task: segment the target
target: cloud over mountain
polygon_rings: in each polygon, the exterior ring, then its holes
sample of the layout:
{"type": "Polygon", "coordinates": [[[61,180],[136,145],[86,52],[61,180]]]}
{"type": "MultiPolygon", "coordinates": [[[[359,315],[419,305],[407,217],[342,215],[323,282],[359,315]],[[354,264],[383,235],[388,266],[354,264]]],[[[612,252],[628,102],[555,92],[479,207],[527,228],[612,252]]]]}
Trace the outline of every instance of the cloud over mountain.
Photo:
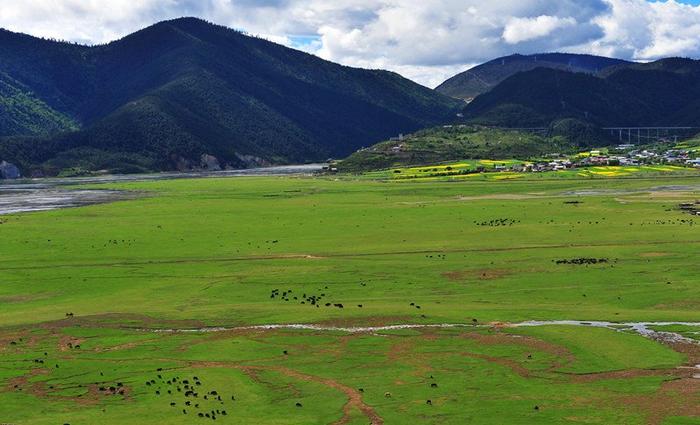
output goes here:
{"type": "Polygon", "coordinates": [[[496,2],[473,0],[339,0],[173,0],[114,0],[107,2],[96,0],[4,0],[0,13],[0,26],[16,31],[86,43],[100,43],[112,40],[158,20],[186,15],[199,16],[217,23],[244,30],[278,42],[317,54],[323,58],[355,66],[393,69],[424,84],[434,86],[446,77],[477,63],[516,52],[525,54],[546,51],[565,51],[608,55],[635,60],[650,60],[671,55],[700,56],[700,7],[675,1],[617,0],[504,0],[496,2]]]}

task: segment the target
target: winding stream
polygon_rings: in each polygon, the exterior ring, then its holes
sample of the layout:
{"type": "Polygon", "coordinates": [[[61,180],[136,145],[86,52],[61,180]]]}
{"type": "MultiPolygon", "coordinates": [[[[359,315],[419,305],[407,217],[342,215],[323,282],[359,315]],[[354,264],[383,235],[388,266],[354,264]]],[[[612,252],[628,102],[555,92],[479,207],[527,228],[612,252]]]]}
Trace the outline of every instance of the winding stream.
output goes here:
{"type": "Polygon", "coordinates": [[[700,341],[685,337],[675,332],[657,331],[652,327],[677,326],[697,327],[700,332],[700,322],[621,322],[566,320],[555,320],[551,321],[528,321],[516,323],[488,324],[447,323],[443,324],[403,324],[379,326],[354,327],[328,326],[313,324],[276,324],[233,327],[211,327],[187,329],[139,329],[143,331],[166,333],[204,333],[243,330],[272,330],[281,329],[357,333],[371,333],[385,331],[410,329],[449,328],[480,328],[500,326],[504,328],[550,326],[580,326],[602,328],[623,332],[634,332],[645,337],[669,343],[677,342],[698,344],[700,341]]]}

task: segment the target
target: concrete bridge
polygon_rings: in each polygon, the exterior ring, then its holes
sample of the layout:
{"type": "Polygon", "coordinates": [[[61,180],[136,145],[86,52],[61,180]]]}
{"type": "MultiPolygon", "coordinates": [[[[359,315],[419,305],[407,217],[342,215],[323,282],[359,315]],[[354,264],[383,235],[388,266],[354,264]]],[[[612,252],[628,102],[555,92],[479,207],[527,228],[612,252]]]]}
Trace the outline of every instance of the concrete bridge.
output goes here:
{"type": "Polygon", "coordinates": [[[700,127],[610,127],[602,129],[611,133],[609,134],[617,139],[621,142],[640,144],[644,142],[650,142],[662,140],[672,140],[676,143],[679,138],[685,138],[690,137],[700,132],[700,127]]]}
{"type": "MultiPolygon", "coordinates": [[[[620,143],[637,144],[649,143],[663,140],[672,140],[676,142],[680,139],[688,138],[700,133],[700,127],[665,127],[661,126],[639,127],[618,126],[614,127],[607,127],[601,128],[613,138],[617,139],[620,143]]],[[[524,127],[522,128],[501,128],[504,130],[518,131],[548,136],[550,131],[549,127],[524,127]]]]}

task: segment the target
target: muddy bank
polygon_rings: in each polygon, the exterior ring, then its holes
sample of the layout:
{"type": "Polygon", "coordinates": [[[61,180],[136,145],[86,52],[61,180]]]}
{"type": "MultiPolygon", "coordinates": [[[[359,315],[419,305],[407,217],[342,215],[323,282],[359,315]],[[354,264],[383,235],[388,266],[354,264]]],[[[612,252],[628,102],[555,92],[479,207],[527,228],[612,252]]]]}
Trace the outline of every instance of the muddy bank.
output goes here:
{"type": "Polygon", "coordinates": [[[13,190],[0,190],[0,215],[14,214],[24,212],[41,211],[65,208],[78,207],[88,205],[111,202],[122,200],[133,199],[141,195],[137,193],[124,191],[106,190],[65,190],[51,189],[13,190]]]}
{"type": "Polygon", "coordinates": [[[67,187],[79,184],[98,184],[178,179],[185,178],[207,178],[218,177],[222,178],[248,176],[272,176],[312,174],[322,169],[323,164],[310,164],[312,165],[286,166],[202,173],[164,173],[144,175],[114,175],[90,177],[42,179],[36,179],[7,182],[0,181],[0,215],[75,207],[133,199],[143,195],[134,192],[111,190],[72,190],[67,187]]]}

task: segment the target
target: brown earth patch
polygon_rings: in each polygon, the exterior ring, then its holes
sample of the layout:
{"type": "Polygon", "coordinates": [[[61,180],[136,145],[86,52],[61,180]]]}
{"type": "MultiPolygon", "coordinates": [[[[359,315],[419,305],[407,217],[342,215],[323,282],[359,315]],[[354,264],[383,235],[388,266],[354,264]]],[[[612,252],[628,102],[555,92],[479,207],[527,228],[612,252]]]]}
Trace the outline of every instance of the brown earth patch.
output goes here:
{"type": "Polygon", "coordinates": [[[49,298],[52,295],[45,294],[41,295],[36,295],[32,296],[26,295],[22,295],[6,296],[0,297],[0,303],[18,303],[27,302],[49,298]]]}
{"type": "Polygon", "coordinates": [[[253,371],[265,371],[265,370],[277,372],[289,377],[307,382],[315,382],[337,390],[343,393],[347,396],[348,400],[343,408],[343,417],[337,421],[332,425],[344,425],[350,422],[352,418],[352,412],[355,408],[365,415],[370,421],[370,425],[383,425],[384,421],[376,412],[373,408],[365,404],[359,391],[338,382],[332,379],[306,374],[281,366],[244,366],[233,363],[223,362],[191,362],[189,366],[196,367],[216,367],[233,368],[242,370],[246,373],[253,371]]]}
{"type": "Polygon", "coordinates": [[[477,353],[466,352],[462,352],[461,355],[467,357],[476,359],[483,360],[502,366],[509,368],[513,372],[522,377],[527,378],[532,376],[532,372],[523,366],[519,362],[507,358],[495,357],[477,353]]]}
{"type": "Polygon", "coordinates": [[[493,280],[514,274],[513,271],[502,269],[478,269],[476,270],[470,270],[454,271],[442,273],[442,276],[452,281],[463,281],[468,279],[489,280],[493,280]]]}
{"type": "Polygon", "coordinates": [[[630,405],[646,414],[646,423],[650,425],[660,425],[665,422],[666,418],[673,416],[700,417],[700,379],[696,378],[698,371],[696,365],[700,364],[700,344],[683,342],[671,343],[659,341],[668,345],[678,352],[686,355],[688,359],[686,365],[674,369],[638,371],[624,371],[599,374],[599,378],[611,379],[620,378],[631,378],[641,376],[668,376],[668,380],[662,384],[654,394],[647,394],[631,397],[623,397],[620,402],[624,405],[630,405]]]}
{"type": "Polygon", "coordinates": [[[694,310],[700,309],[700,300],[682,300],[678,301],[671,302],[658,304],[653,306],[652,309],[672,310],[675,309],[696,309],[694,310]]]}
{"type": "Polygon", "coordinates": [[[640,257],[649,258],[660,257],[664,257],[670,255],[669,253],[663,252],[645,252],[647,253],[642,253],[641,252],[640,257]]]}
{"type": "Polygon", "coordinates": [[[263,370],[259,368],[243,366],[239,368],[244,373],[254,382],[265,385],[271,388],[279,390],[287,390],[291,392],[295,397],[299,397],[303,394],[297,387],[291,384],[282,385],[271,382],[265,380],[260,376],[260,372],[263,370]]]}
{"type": "Polygon", "coordinates": [[[35,397],[50,400],[70,401],[85,405],[92,405],[96,404],[105,397],[112,396],[119,396],[125,399],[130,399],[132,390],[128,386],[124,386],[117,388],[113,391],[106,387],[105,391],[100,391],[98,384],[90,384],[85,387],[87,393],[74,396],[67,396],[54,393],[67,388],[50,388],[45,381],[29,382],[33,377],[50,374],[50,370],[43,368],[36,368],[31,370],[26,374],[22,376],[13,378],[9,380],[3,392],[13,392],[20,391],[31,395],[35,397]]]}
{"type": "Polygon", "coordinates": [[[659,425],[663,423],[667,417],[673,416],[700,417],[700,379],[688,378],[682,378],[664,382],[656,393],[623,398],[621,402],[633,406],[646,414],[646,423],[650,425],[659,425]]]}
{"type": "Polygon", "coordinates": [[[63,352],[71,350],[75,348],[86,340],[83,338],[76,338],[68,335],[64,335],[59,338],[58,345],[58,349],[63,352]]]}
{"type": "Polygon", "coordinates": [[[172,320],[156,318],[144,315],[129,313],[108,313],[84,316],[80,316],[76,314],[74,317],[67,317],[59,320],[44,322],[39,325],[42,329],[53,330],[61,329],[69,327],[100,328],[118,329],[131,330],[145,328],[167,328],[186,329],[201,328],[206,326],[203,322],[196,320],[172,320]]]}
{"type": "Polygon", "coordinates": [[[484,345],[518,345],[530,348],[536,351],[544,352],[554,356],[557,360],[550,365],[547,371],[553,371],[573,362],[577,359],[567,348],[535,338],[526,336],[514,335],[506,333],[498,332],[487,334],[473,332],[471,333],[463,333],[461,336],[472,339],[484,345]]]}
{"type": "Polygon", "coordinates": [[[0,352],[8,350],[12,348],[20,348],[25,345],[30,347],[36,344],[37,340],[36,336],[29,336],[29,333],[26,331],[4,331],[0,336],[0,352]],[[15,345],[12,344],[14,341],[15,345]]]}
{"type": "Polygon", "coordinates": [[[691,373],[682,369],[676,368],[671,369],[627,369],[623,370],[581,374],[566,373],[567,376],[570,377],[571,381],[577,383],[585,383],[594,382],[602,380],[619,379],[631,379],[643,377],[651,377],[655,376],[666,377],[670,379],[677,379],[677,378],[691,375],[691,373]]]}
{"type": "MultiPolygon", "coordinates": [[[[421,354],[413,352],[415,337],[394,336],[396,343],[392,344],[386,354],[386,358],[392,363],[400,362],[413,366],[412,375],[419,377],[424,377],[430,374],[433,369],[425,354],[421,354]]],[[[422,338],[429,341],[434,339],[434,335],[427,335],[423,334],[422,338]]]]}

